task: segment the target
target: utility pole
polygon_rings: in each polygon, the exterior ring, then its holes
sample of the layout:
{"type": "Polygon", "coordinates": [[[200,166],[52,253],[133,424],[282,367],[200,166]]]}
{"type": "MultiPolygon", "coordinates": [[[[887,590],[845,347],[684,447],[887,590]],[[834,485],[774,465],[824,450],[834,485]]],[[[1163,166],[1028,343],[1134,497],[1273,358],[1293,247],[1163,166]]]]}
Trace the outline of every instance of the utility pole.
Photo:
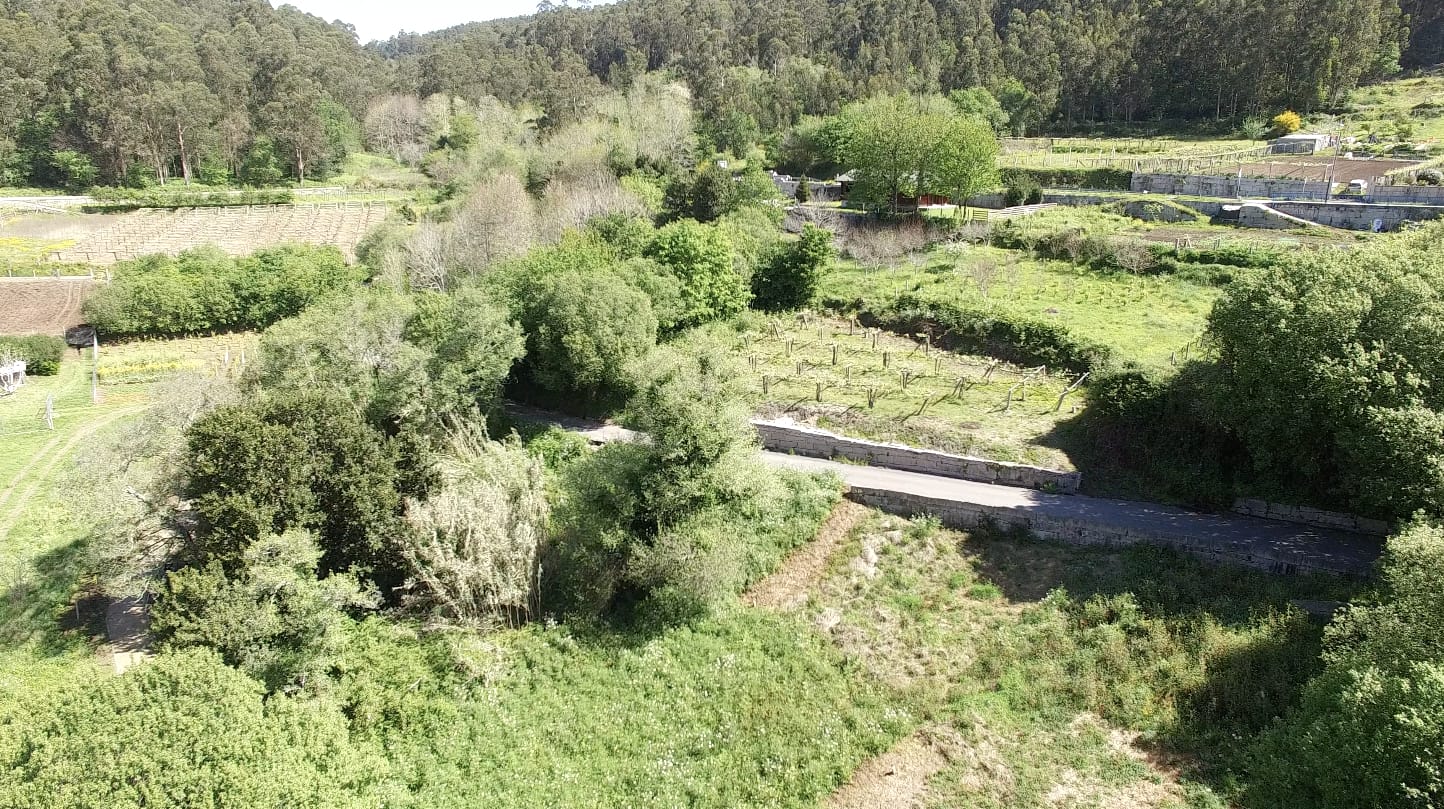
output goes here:
{"type": "Polygon", "coordinates": [[[99,403],[100,400],[98,386],[98,334],[93,334],[92,353],[92,403],[99,403]]]}

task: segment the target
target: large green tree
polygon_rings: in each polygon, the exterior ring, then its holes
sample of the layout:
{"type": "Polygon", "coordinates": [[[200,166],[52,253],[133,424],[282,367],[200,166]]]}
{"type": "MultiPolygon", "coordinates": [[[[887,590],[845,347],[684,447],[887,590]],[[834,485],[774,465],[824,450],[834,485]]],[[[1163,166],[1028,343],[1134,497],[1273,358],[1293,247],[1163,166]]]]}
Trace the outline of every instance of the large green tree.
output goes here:
{"type": "Polygon", "coordinates": [[[1242,438],[1257,475],[1278,491],[1337,502],[1386,517],[1406,517],[1417,509],[1444,510],[1444,354],[1437,349],[1444,341],[1444,227],[1437,226],[1349,252],[1316,252],[1294,256],[1279,267],[1236,279],[1209,318],[1209,335],[1217,347],[1222,386],[1216,404],[1223,421],[1242,438]]]}

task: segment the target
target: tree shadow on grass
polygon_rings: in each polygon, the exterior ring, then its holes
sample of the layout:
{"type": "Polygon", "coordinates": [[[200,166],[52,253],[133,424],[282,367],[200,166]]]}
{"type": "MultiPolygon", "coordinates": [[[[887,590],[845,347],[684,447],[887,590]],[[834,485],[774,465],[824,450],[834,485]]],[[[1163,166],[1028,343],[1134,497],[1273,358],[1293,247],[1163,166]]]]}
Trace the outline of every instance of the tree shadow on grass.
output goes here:
{"type": "Polygon", "coordinates": [[[30,645],[40,654],[48,656],[66,654],[81,644],[96,644],[104,641],[107,598],[85,579],[85,541],[76,541],[41,554],[30,564],[4,582],[0,590],[0,646],[30,645]]]}
{"type": "Polygon", "coordinates": [[[980,576],[996,585],[1010,601],[1033,602],[1060,587],[1080,603],[1094,596],[1132,595],[1146,616],[1165,620],[1188,654],[1203,656],[1201,680],[1180,682],[1168,696],[1177,716],[1139,745],[1150,757],[1227,796],[1237,790],[1239,774],[1246,772],[1253,739],[1298,703],[1305,684],[1322,669],[1320,657],[1325,619],[1297,610],[1295,601],[1345,602],[1360,592],[1365,585],[1330,576],[1279,576],[1239,566],[1206,562],[1170,549],[1143,545],[1123,547],[1082,547],[1035,539],[1022,530],[979,529],[961,542],[980,576]]]}
{"type": "Polygon", "coordinates": [[[1347,601],[1360,589],[1360,584],[1325,575],[1280,576],[1245,567],[1204,561],[1172,549],[1142,544],[1118,547],[1077,546],[1037,539],[1025,531],[988,528],[971,531],[962,548],[971,557],[979,574],[999,587],[1010,601],[1034,601],[1061,587],[1076,599],[1132,593],[1147,615],[1165,618],[1184,618],[1210,615],[1226,626],[1243,626],[1261,612],[1288,612],[1292,601],[1347,601]]]}

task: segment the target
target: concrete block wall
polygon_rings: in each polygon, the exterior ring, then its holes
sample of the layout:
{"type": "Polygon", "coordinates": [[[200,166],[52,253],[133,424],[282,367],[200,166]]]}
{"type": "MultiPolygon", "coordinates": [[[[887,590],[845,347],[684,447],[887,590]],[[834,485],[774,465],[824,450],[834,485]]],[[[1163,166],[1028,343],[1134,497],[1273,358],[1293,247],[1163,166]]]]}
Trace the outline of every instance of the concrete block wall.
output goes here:
{"type": "MultiPolygon", "coordinates": [[[[1268,179],[1230,176],[1189,175],[1134,173],[1130,186],[1132,192],[1230,198],[1311,201],[1326,201],[1335,198],[1323,181],[1280,178],[1268,179]]],[[[1359,202],[1387,205],[1425,205],[1444,206],[1444,187],[1420,186],[1391,186],[1371,184],[1367,194],[1352,199],[1359,202]]]]}
{"type": "Polygon", "coordinates": [[[922,449],[901,445],[851,438],[784,420],[753,420],[764,448],[772,451],[826,459],[840,458],[881,467],[1001,485],[1076,494],[1081,483],[1081,474],[922,449]]]}
{"type": "Polygon", "coordinates": [[[1391,531],[1391,526],[1386,522],[1344,513],[1327,511],[1307,507],[1278,504],[1256,499],[1243,498],[1236,501],[1232,510],[1241,515],[1330,529],[1380,536],[1387,536],[1391,531]]]}
{"type": "Polygon", "coordinates": [[[1161,545],[1211,561],[1238,564],[1280,574],[1324,573],[1366,578],[1371,571],[1368,567],[1311,554],[1304,550],[1287,550],[1265,544],[1214,537],[1207,539],[1156,532],[1141,532],[1076,518],[1060,518],[1010,507],[984,505],[936,499],[925,496],[854,486],[848,494],[849,498],[864,505],[889,513],[907,517],[934,515],[946,526],[966,530],[987,524],[1024,529],[1043,539],[1081,545],[1117,546],[1145,543],[1161,545]]]}
{"type": "Polygon", "coordinates": [[[1344,202],[1321,203],[1313,202],[1281,202],[1272,203],[1271,207],[1282,213],[1322,225],[1344,229],[1368,231],[1372,230],[1375,220],[1381,220],[1385,231],[1395,231],[1406,222],[1420,222],[1444,218],[1444,206],[1367,204],[1344,202]]]}

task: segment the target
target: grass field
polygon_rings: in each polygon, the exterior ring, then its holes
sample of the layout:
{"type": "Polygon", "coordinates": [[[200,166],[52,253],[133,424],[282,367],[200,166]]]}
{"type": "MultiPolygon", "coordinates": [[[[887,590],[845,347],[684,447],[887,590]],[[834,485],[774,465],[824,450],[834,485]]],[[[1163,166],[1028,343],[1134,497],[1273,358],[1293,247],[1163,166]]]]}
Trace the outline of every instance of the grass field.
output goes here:
{"type": "Polygon", "coordinates": [[[1411,129],[1409,141],[1418,142],[1444,142],[1444,74],[1437,74],[1393,80],[1359,88],[1349,98],[1348,105],[1351,110],[1346,117],[1349,133],[1358,136],[1375,133],[1381,136],[1389,136],[1396,133],[1398,120],[1406,121],[1411,129]]]}
{"type": "Polygon", "coordinates": [[[1141,276],[1124,273],[1103,274],[1063,262],[1032,259],[1022,252],[985,246],[961,245],[935,248],[893,268],[878,271],[847,261],[841,262],[823,281],[821,298],[830,304],[888,299],[907,292],[926,300],[967,302],[1058,322],[1079,336],[1111,347],[1119,358],[1155,368],[1168,368],[1175,357],[1202,335],[1206,317],[1219,293],[1217,289],[1166,276],[1141,276]]]}
{"type": "Polygon", "coordinates": [[[151,384],[162,374],[186,370],[216,373],[228,349],[237,358],[240,347],[251,344],[248,337],[221,337],[103,347],[100,360],[100,401],[92,401],[90,352],[70,352],[56,377],[33,377],[14,395],[0,398],[0,693],[16,693],[60,680],[77,667],[96,663],[94,647],[103,638],[105,602],[94,594],[83,562],[86,530],[68,488],[74,477],[76,458],[111,431],[140,415],[149,401],[151,384]],[[46,426],[47,400],[53,413],[53,430],[46,426]]]}
{"type": "Polygon", "coordinates": [[[1290,606],[1290,598],[1338,599],[1350,589],[1333,580],[1285,579],[1202,564],[1155,549],[1106,550],[1070,547],[1009,536],[945,531],[925,520],[910,523],[873,514],[855,529],[811,590],[802,614],[915,716],[925,717],[913,739],[914,762],[931,751],[932,767],[896,762],[897,788],[917,779],[918,804],[932,807],[1167,806],[1223,806],[1228,787],[1227,769],[1241,763],[1241,743],[1260,723],[1293,697],[1318,650],[1319,629],[1290,606]],[[1227,704],[1236,693],[1249,693],[1250,705],[1227,704]],[[1251,666],[1267,672],[1248,681],[1251,666]]]}
{"type": "Polygon", "coordinates": [[[1073,380],[1069,377],[929,348],[927,343],[860,327],[845,320],[791,317],[775,319],[747,318],[714,331],[723,335],[746,361],[752,405],[764,416],[788,416],[847,434],[1002,460],[1071,470],[1065,454],[1036,442],[1084,400],[1079,392],[1055,414],[1057,399],[1073,380]]]}

